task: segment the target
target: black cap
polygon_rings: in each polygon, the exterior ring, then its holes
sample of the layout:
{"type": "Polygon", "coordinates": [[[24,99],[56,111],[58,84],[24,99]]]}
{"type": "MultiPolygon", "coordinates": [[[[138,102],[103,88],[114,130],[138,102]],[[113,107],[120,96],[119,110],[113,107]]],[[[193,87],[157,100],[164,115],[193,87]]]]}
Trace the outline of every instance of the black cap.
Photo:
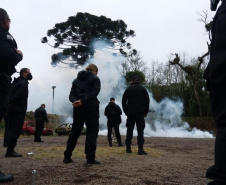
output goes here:
{"type": "Polygon", "coordinates": [[[115,101],[115,99],[116,98],[112,97],[111,96],[110,101],[115,101]]]}

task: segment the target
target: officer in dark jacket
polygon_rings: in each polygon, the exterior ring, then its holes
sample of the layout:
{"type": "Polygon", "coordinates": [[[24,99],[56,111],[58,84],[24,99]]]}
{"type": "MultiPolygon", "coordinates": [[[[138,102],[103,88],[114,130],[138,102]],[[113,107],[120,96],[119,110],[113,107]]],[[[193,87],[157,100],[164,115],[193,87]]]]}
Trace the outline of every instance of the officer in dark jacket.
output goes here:
{"type": "Polygon", "coordinates": [[[35,116],[36,126],[34,138],[34,142],[45,142],[41,140],[41,136],[44,128],[44,122],[48,123],[47,113],[46,112],[45,108],[45,104],[41,104],[41,106],[35,110],[35,116]]]}
{"type": "MultiPolygon", "coordinates": [[[[212,26],[212,38],[210,52],[210,60],[208,66],[206,70],[206,76],[209,92],[210,90],[210,96],[212,112],[213,117],[216,123],[217,130],[215,144],[215,164],[208,169],[206,174],[207,178],[215,180],[208,184],[222,185],[226,185],[226,97],[225,93],[226,75],[226,0],[223,0],[220,7],[218,9],[214,18],[212,26]]],[[[216,0],[215,3],[212,0],[214,10],[217,6],[218,1],[216,0]]]]}
{"type": "Polygon", "coordinates": [[[86,71],[79,71],[77,78],[73,81],[72,86],[69,97],[69,99],[74,107],[73,110],[73,115],[74,119],[71,133],[67,142],[67,146],[64,154],[64,158],[63,163],[69,163],[73,162],[71,158],[73,150],[75,149],[78,139],[83,129],[84,123],[86,123],[86,133],[85,152],[87,161],[87,165],[98,164],[101,163],[95,160],[95,154],[99,129],[99,102],[97,98],[101,88],[100,84],[100,80],[97,76],[98,69],[96,65],[90,64],[86,69],[86,71]]]}
{"type": "MultiPolygon", "coordinates": [[[[11,21],[8,14],[7,13],[4,9],[0,8],[0,122],[5,115],[6,109],[7,97],[8,95],[11,82],[11,75],[16,72],[15,67],[22,59],[23,55],[21,51],[17,50],[17,46],[16,42],[13,37],[9,33],[10,25],[11,21]]],[[[8,182],[13,181],[13,176],[11,175],[6,175],[0,172],[0,183],[3,182],[8,182]]],[[[4,146],[6,146],[7,131],[6,129],[5,131],[4,142],[4,146]]],[[[7,122],[5,118],[5,128],[7,128],[7,122]]]]}
{"type": "MultiPolygon", "coordinates": [[[[6,109],[7,98],[9,91],[11,83],[11,78],[12,74],[16,72],[15,66],[22,60],[23,55],[21,51],[17,49],[17,43],[9,32],[10,26],[11,21],[7,13],[4,9],[0,8],[0,122],[5,115],[6,109]]],[[[4,145],[6,145],[6,135],[4,138],[4,145]]],[[[5,122],[6,126],[5,128],[7,128],[7,122],[5,118],[5,122]]],[[[5,136],[6,134],[8,132],[5,132],[5,136]]]]}
{"type": "Polygon", "coordinates": [[[126,140],[126,152],[128,153],[132,153],[131,148],[131,141],[133,137],[133,132],[135,124],[136,123],[137,130],[138,134],[137,138],[138,148],[138,155],[147,155],[147,153],[143,150],[144,138],[143,134],[145,126],[145,122],[144,117],[146,117],[149,109],[149,96],[146,89],[142,86],[139,83],[139,78],[134,76],[132,84],[127,88],[123,95],[122,100],[122,104],[123,110],[127,117],[127,121],[126,125],[127,129],[126,140]]]}
{"type": "Polygon", "coordinates": [[[14,80],[10,89],[8,106],[7,109],[9,122],[8,125],[8,147],[6,152],[5,157],[22,157],[22,155],[14,151],[14,149],[17,143],[17,141],[22,131],[25,116],[27,108],[28,90],[28,80],[32,80],[32,76],[30,72],[30,69],[26,68],[22,68],[20,71],[20,77],[19,77],[14,80]]]}
{"type": "Polygon", "coordinates": [[[107,124],[108,128],[108,136],[109,146],[112,147],[112,140],[111,136],[112,132],[112,128],[114,128],[118,144],[119,147],[123,146],[121,142],[121,138],[119,128],[119,126],[121,122],[121,116],[122,112],[120,107],[115,103],[115,99],[112,97],[110,100],[109,104],[106,106],[104,114],[107,116],[108,120],[107,124]]]}

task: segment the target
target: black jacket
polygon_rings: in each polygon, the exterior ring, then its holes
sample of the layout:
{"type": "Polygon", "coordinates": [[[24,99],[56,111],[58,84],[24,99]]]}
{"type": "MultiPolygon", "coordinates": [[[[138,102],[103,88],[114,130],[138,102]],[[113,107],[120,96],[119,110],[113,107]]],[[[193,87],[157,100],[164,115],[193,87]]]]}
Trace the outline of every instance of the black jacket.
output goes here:
{"type": "Polygon", "coordinates": [[[17,48],[17,44],[13,37],[12,36],[6,29],[1,26],[0,27],[0,73],[3,72],[10,76],[14,73],[16,72],[15,66],[22,60],[22,55],[16,53],[15,47],[16,48],[17,48]]]}
{"type": "Polygon", "coordinates": [[[69,99],[72,103],[77,100],[82,100],[80,101],[84,104],[82,105],[85,106],[88,104],[95,104],[99,106],[99,102],[97,98],[98,95],[100,91],[101,85],[99,77],[93,74],[92,72],[88,71],[80,71],[77,76],[77,78],[73,81],[71,90],[70,92],[69,99]]]}
{"type": "Polygon", "coordinates": [[[10,89],[9,98],[8,108],[8,112],[21,112],[25,113],[27,109],[28,90],[28,83],[27,79],[26,79],[22,77],[15,78],[10,89]]]}
{"type": "Polygon", "coordinates": [[[118,124],[121,123],[121,116],[122,112],[120,107],[116,104],[113,102],[108,102],[110,103],[106,106],[104,114],[106,115],[104,116],[107,116],[109,122],[113,122],[118,124]]]}
{"type": "Polygon", "coordinates": [[[46,110],[42,107],[40,107],[36,109],[35,112],[35,121],[38,122],[44,122],[48,123],[48,120],[46,110]]]}
{"type": "Polygon", "coordinates": [[[136,83],[129,86],[124,93],[122,99],[122,105],[124,113],[128,116],[128,115],[137,114],[135,113],[147,114],[149,109],[149,102],[150,104],[149,96],[146,89],[138,83],[136,83]]]}
{"type": "Polygon", "coordinates": [[[217,128],[219,123],[223,123],[225,126],[226,118],[226,110],[225,106],[226,102],[225,94],[226,74],[226,1],[224,0],[221,4],[217,11],[212,24],[212,30],[211,28],[212,36],[210,52],[210,60],[206,70],[205,71],[205,79],[207,79],[207,83],[208,89],[210,92],[212,114],[215,121],[217,124],[217,128]]]}
{"type": "Polygon", "coordinates": [[[216,86],[225,86],[226,78],[226,35],[225,37],[226,29],[226,1],[223,1],[221,5],[218,9],[216,14],[214,18],[211,33],[212,31],[212,37],[210,53],[210,60],[206,70],[205,79],[209,80],[210,90],[216,86]]]}

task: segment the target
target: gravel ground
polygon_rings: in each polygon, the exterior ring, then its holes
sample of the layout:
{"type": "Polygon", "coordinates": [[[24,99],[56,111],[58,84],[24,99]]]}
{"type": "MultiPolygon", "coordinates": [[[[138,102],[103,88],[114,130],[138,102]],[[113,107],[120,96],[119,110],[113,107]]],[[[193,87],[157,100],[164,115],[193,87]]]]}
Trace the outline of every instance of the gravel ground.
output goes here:
{"type": "MultiPolygon", "coordinates": [[[[148,152],[148,156],[138,156],[137,151],[136,138],[133,137],[132,154],[125,154],[125,147],[117,147],[116,142],[112,148],[108,146],[107,136],[98,136],[98,143],[96,159],[101,162],[101,165],[85,166],[84,143],[85,137],[83,134],[78,141],[77,147],[74,152],[72,157],[74,162],[69,164],[62,163],[63,158],[63,154],[68,136],[43,136],[44,143],[33,143],[33,136],[24,136],[19,139],[16,151],[23,154],[23,158],[4,158],[6,148],[2,148],[2,137],[0,137],[0,169],[2,172],[14,175],[15,179],[13,182],[4,184],[13,185],[31,185],[31,176],[32,170],[37,170],[36,185],[66,185],[77,184],[92,185],[96,184],[127,185],[206,185],[208,181],[205,177],[205,172],[208,167],[213,164],[214,154],[214,139],[169,138],[145,138],[145,144],[144,148],[148,152]],[[34,152],[33,156],[27,156],[27,152],[34,152]]],[[[122,136],[123,142],[126,136],[122,136]]]]}

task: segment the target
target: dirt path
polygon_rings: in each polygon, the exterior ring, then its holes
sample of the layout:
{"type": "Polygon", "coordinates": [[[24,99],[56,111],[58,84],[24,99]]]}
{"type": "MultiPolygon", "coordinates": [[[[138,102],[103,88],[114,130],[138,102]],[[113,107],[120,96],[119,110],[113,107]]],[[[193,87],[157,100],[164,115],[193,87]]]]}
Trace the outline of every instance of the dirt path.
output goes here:
{"type": "MultiPolygon", "coordinates": [[[[73,158],[74,162],[70,164],[65,164],[62,162],[63,158],[63,154],[68,136],[49,136],[43,137],[44,143],[33,143],[33,136],[19,138],[16,151],[23,154],[23,158],[4,158],[6,148],[2,148],[2,137],[0,137],[0,171],[14,175],[15,179],[13,183],[6,183],[9,185],[29,185],[31,181],[31,173],[33,169],[37,170],[37,176],[36,185],[66,185],[77,184],[92,185],[96,184],[127,185],[206,185],[208,181],[205,177],[205,172],[208,166],[213,164],[214,139],[197,139],[175,138],[145,138],[145,149],[149,154],[146,156],[137,156],[136,138],[133,138],[132,154],[125,154],[125,147],[117,147],[116,144],[112,148],[108,147],[107,136],[98,136],[97,159],[103,164],[87,167],[85,165],[84,144],[85,136],[81,136],[76,149],[73,154],[73,158]],[[29,152],[34,152],[34,155],[30,156],[25,155],[29,152]]],[[[124,135],[121,139],[125,140],[124,135]]]]}

